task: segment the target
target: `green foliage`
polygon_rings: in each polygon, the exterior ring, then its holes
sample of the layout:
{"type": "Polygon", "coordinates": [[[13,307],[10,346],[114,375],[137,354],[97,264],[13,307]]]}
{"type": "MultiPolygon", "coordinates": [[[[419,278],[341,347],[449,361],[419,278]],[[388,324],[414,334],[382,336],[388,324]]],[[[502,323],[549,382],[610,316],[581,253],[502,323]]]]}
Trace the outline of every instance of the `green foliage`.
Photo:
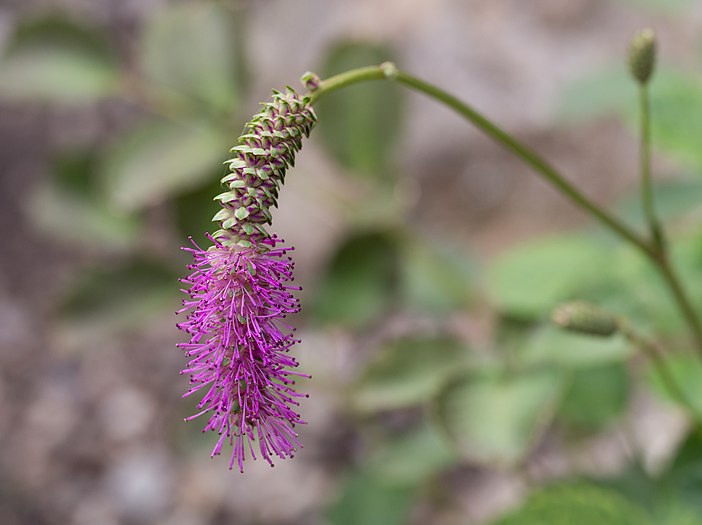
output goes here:
{"type": "Polygon", "coordinates": [[[570,369],[583,369],[621,362],[632,356],[635,350],[623,337],[618,336],[603,338],[571,333],[558,328],[550,326],[537,331],[523,343],[519,350],[520,359],[526,364],[539,365],[552,365],[570,369]]]}
{"type": "MultiPolygon", "coordinates": [[[[693,406],[696,410],[695,415],[698,421],[702,421],[702,365],[696,357],[690,354],[686,355],[666,355],[666,363],[668,371],[682,390],[686,398],[693,406]]],[[[671,393],[663,381],[659,373],[651,366],[648,375],[649,382],[655,391],[664,398],[674,403],[680,402],[671,393]]]]}
{"type": "MultiPolygon", "coordinates": [[[[702,173],[702,152],[696,139],[702,131],[702,100],[699,96],[702,83],[696,76],[684,72],[667,69],[663,69],[656,73],[650,87],[650,92],[652,119],[652,136],[654,146],[698,173],[702,173]]],[[[566,89],[559,105],[561,117],[567,120],[586,120],[609,114],[618,114],[633,131],[638,127],[638,117],[636,99],[636,89],[621,67],[615,67],[586,75],[566,89]]]]}
{"type": "Polygon", "coordinates": [[[609,364],[592,368],[579,369],[572,372],[558,414],[560,420],[577,429],[588,429],[597,430],[604,427],[626,411],[630,396],[630,382],[627,370],[622,364],[609,364]]]}
{"type": "Polygon", "coordinates": [[[161,96],[181,103],[188,102],[218,111],[229,111],[236,104],[241,96],[243,80],[240,76],[241,68],[241,54],[235,51],[239,43],[235,30],[233,13],[219,4],[208,2],[175,4],[167,6],[155,17],[151,18],[145,30],[141,51],[143,74],[161,96]]]}
{"type": "Polygon", "coordinates": [[[380,446],[370,453],[367,463],[367,470],[375,477],[389,484],[408,486],[419,485],[457,462],[457,454],[446,442],[444,438],[435,427],[424,422],[419,425],[410,429],[405,429],[387,436],[380,446]]]}
{"type": "Polygon", "coordinates": [[[488,294],[502,311],[515,316],[531,318],[545,316],[559,303],[577,296],[578,292],[600,277],[599,272],[607,266],[608,254],[598,243],[586,237],[574,236],[546,238],[526,243],[511,250],[493,262],[487,273],[486,280],[488,294]]]}
{"type": "Polygon", "coordinates": [[[132,212],[161,202],[188,189],[195,188],[209,181],[208,177],[226,160],[227,136],[222,130],[210,126],[206,123],[199,124],[173,123],[162,121],[149,121],[136,130],[131,130],[109,150],[103,162],[102,176],[110,203],[116,208],[124,212],[132,212]]]}
{"type": "Polygon", "coordinates": [[[391,233],[383,231],[373,231],[353,234],[342,242],[328,264],[326,273],[319,284],[313,314],[320,322],[350,326],[359,326],[367,324],[381,316],[396,301],[398,288],[397,278],[399,259],[397,240],[391,233]]]}
{"type": "Polygon", "coordinates": [[[93,338],[98,339],[127,330],[135,330],[145,326],[156,317],[160,316],[163,309],[172,307],[177,301],[176,275],[172,270],[156,260],[139,258],[122,262],[118,261],[111,267],[88,270],[81,274],[63,300],[59,310],[59,320],[63,329],[73,333],[75,337],[89,339],[93,338]]]}
{"type": "Polygon", "coordinates": [[[642,525],[654,524],[643,509],[626,500],[614,492],[598,487],[581,484],[569,486],[557,486],[543,489],[534,494],[522,508],[495,523],[495,525],[642,525]]]}
{"type": "Polygon", "coordinates": [[[509,465],[519,462],[534,444],[551,416],[562,389],[561,378],[551,370],[535,370],[509,374],[487,371],[475,372],[456,380],[441,392],[436,405],[436,413],[438,420],[463,458],[475,461],[509,465]]]}
{"type": "Polygon", "coordinates": [[[436,337],[404,338],[378,348],[374,357],[365,370],[352,390],[352,399],[356,408],[363,411],[383,410],[406,407],[423,403],[432,398],[446,381],[467,365],[468,358],[467,349],[459,342],[446,336],[436,337]]]}
{"type": "Polygon", "coordinates": [[[472,298],[471,285],[475,272],[472,262],[465,253],[460,253],[447,242],[438,242],[416,236],[402,243],[402,302],[406,307],[437,316],[441,316],[467,306],[472,298]]]}
{"type": "MultiPolygon", "coordinates": [[[[317,132],[336,160],[353,173],[377,178],[379,183],[387,183],[392,180],[392,171],[387,170],[391,160],[392,148],[399,136],[404,93],[401,87],[392,83],[377,82],[354,86],[353,90],[344,91],[343,95],[331,94],[318,104],[320,123],[317,132]]],[[[393,60],[394,52],[383,46],[359,42],[345,42],[339,44],[328,53],[319,72],[323,78],[354,68],[393,60]]]]}
{"type": "Polygon", "coordinates": [[[54,178],[46,181],[35,187],[30,197],[28,207],[30,220],[41,230],[56,239],[94,251],[105,250],[113,250],[124,251],[130,248],[136,240],[140,231],[140,221],[135,217],[126,217],[111,210],[94,184],[92,176],[96,168],[96,154],[89,152],[64,153],[54,161],[54,178]]]}
{"type": "Polygon", "coordinates": [[[385,483],[378,478],[363,472],[352,472],[347,478],[341,489],[341,494],[338,500],[329,510],[327,515],[330,525],[354,525],[358,524],[371,525],[400,525],[407,522],[415,491],[413,488],[399,486],[385,483]]]}
{"type": "Polygon", "coordinates": [[[82,104],[118,93],[120,77],[115,56],[101,32],[95,28],[59,15],[53,15],[28,20],[20,24],[10,39],[5,54],[0,59],[0,100],[70,104],[82,104]]]}

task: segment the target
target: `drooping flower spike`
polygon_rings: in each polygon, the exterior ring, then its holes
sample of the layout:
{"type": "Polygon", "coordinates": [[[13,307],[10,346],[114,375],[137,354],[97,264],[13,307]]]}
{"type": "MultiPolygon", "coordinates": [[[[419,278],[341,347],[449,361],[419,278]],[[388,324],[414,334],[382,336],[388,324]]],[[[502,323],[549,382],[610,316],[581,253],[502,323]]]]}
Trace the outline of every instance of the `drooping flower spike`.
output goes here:
{"type": "Polygon", "coordinates": [[[271,223],[271,208],[277,205],[278,193],[288,167],[294,165],[294,157],[316,122],[316,116],[308,102],[289,88],[284,92],[274,92],[273,98],[247,123],[228,163],[231,171],[221,180],[227,191],[215,197],[223,207],[212,219],[221,223],[221,229],[208,236],[212,246],[202,248],[195,243],[185,249],[193,254],[195,262],[188,267],[192,274],[182,280],[188,287],[181,312],[188,312],[186,320],[177,326],[191,337],[188,342],[178,345],[190,360],[182,374],[189,374],[192,386],[184,395],[202,394],[197,413],[186,420],[206,415],[210,418],[202,431],[215,431],[220,435],[211,456],[219,455],[227,442],[233,447],[229,468],[236,464],[242,473],[245,458],[260,456],[272,465],[275,457],[283,459],[293,456],[300,444],[294,426],[304,423],[297,411],[298,399],[304,396],[293,389],[295,377],[305,375],[295,370],[299,363],[288,354],[291,347],[299,341],[293,337],[294,329],[282,320],[300,310],[299,301],[292,294],[300,288],[292,285],[294,263],[288,254],[293,248],[280,247],[283,242],[265,228],[271,223]]]}

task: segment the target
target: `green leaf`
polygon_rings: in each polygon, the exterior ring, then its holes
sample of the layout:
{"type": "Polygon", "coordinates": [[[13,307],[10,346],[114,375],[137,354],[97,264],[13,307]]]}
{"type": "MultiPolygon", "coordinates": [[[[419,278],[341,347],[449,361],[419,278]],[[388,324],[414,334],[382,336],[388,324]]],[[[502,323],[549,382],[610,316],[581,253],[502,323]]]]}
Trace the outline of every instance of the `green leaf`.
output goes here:
{"type": "Polygon", "coordinates": [[[387,311],[396,298],[398,286],[397,278],[399,259],[397,240],[387,232],[377,231],[355,234],[343,241],[332,258],[319,286],[313,314],[320,322],[357,327],[367,324],[387,311]]]}
{"type": "Polygon", "coordinates": [[[340,497],[328,510],[327,517],[330,525],[399,525],[407,523],[415,492],[412,488],[392,485],[383,482],[376,477],[363,472],[357,472],[351,474],[344,483],[340,497]]]}
{"type": "Polygon", "coordinates": [[[534,494],[519,510],[498,521],[494,525],[653,525],[644,509],[628,501],[612,491],[593,486],[581,484],[568,486],[557,486],[543,489],[534,494]]]}
{"type": "Polygon", "coordinates": [[[173,200],[176,224],[183,240],[191,236],[198,243],[202,242],[206,244],[204,233],[207,232],[211,233],[219,228],[218,224],[212,221],[212,218],[222,207],[212,198],[223,190],[220,183],[221,173],[220,167],[208,177],[211,182],[200,188],[177,197],[173,200]]]}
{"type": "MultiPolygon", "coordinates": [[[[691,213],[702,209],[702,182],[699,178],[687,177],[683,177],[670,180],[662,181],[654,184],[653,191],[657,217],[664,223],[679,219],[691,213]]],[[[640,193],[636,192],[627,196],[618,206],[621,216],[631,224],[643,228],[646,224],[641,207],[640,193]]]]}
{"type": "Polygon", "coordinates": [[[221,175],[227,170],[222,164],[227,154],[226,132],[205,124],[177,124],[158,121],[151,121],[124,136],[109,151],[104,162],[102,175],[109,200],[113,206],[124,212],[133,212],[158,203],[187,190],[199,187],[207,183],[210,176],[221,166],[221,175]]]}
{"type": "MultiPolygon", "coordinates": [[[[702,132],[702,99],[699,95],[702,85],[702,81],[696,76],[683,72],[663,68],[655,73],[650,90],[652,121],[652,138],[654,146],[696,171],[702,171],[702,152],[696,139],[702,132]]],[[[634,82],[627,75],[624,66],[617,67],[587,75],[566,89],[559,103],[559,116],[565,120],[582,120],[595,118],[610,114],[619,114],[628,125],[634,134],[638,134],[638,96],[634,82]]]]}
{"type": "Polygon", "coordinates": [[[424,422],[415,428],[403,431],[397,435],[389,436],[379,448],[372,452],[368,461],[368,469],[371,474],[385,482],[400,485],[417,485],[430,478],[454,464],[458,460],[455,452],[433,426],[424,422]]]}
{"type": "Polygon", "coordinates": [[[702,82],[696,76],[673,72],[663,74],[652,86],[651,95],[652,128],[651,132],[654,146],[669,154],[686,165],[702,173],[702,150],[698,140],[702,133],[702,98],[699,94],[702,90],[702,82]]]}
{"type": "Polygon", "coordinates": [[[581,369],[573,371],[558,413],[560,420],[577,429],[598,430],[604,427],[626,411],[630,395],[630,381],[626,368],[621,364],[610,364],[593,368],[581,369]]]}
{"type": "Polygon", "coordinates": [[[460,254],[447,243],[435,242],[419,238],[414,238],[403,244],[402,268],[404,304],[412,308],[439,316],[468,305],[471,298],[471,282],[474,276],[474,263],[464,254],[460,254]]]}
{"type": "Polygon", "coordinates": [[[635,349],[624,337],[618,336],[603,338],[573,333],[554,327],[549,327],[538,331],[522,344],[519,355],[525,364],[536,365],[552,365],[576,369],[588,368],[625,361],[635,353],[635,349]]]}
{"type": "Polygon", "coordinates": [[[72,104],[82,104],[115,94],[119,86],[119,73],[115,57],[101,33],[85,25],[58,16],[48,16],[22,22],[10,40],[5,54],[0,60],[0,100],[72,104]]]}
{"type": "Polygon", "coordinates": [[[509,465],[518,462],[533,446],[551,415],[561,390],[561,377],[548,369],[503,377],[496,373],[474,373],[455,381],[443,390],[439,396],[436,407],[438,420],[462,456],[468,460],[509,465]]]}
{"type": "MultiPolygon", "coordinates": [[[[318,113],[320,117],[319,134],[333,156],[345,167],[361,175],[378,177],[386,181],[393,173],[387,171],[393,147],[399,135],[404,92],[400,86],[390,82],[372,82],[358,85],[341,93],[333,93],[318,103],[318,113]]],[[[374,65],[393,59],[393,52],[383,46],[365,43],[343,42],[333,48],[326,57],[320,71],[323,78],[358,67],[374,65]]]]}
{"type": "Polygon", "coordinates": [[[80,245],[87,249],[98,250],[106,249],[123,250],[133,245],[140,231],[140,221],[135,217],[126,217],[113,212],[96,189],[93,178],[95,171],[96,155],[91,152],[75,152],[64,154],[53,162],[54,177],[36,186],[29,197],[27,209],[29,218],[37,228],[49,234],[54,238],[72,244],[80,245]]]}
{"type": "Polygon", "coordinates": [[[488,293],[500,309],[509,314],[524,317],[540,317],[546,315],[560,302],[576,297],[579,290],[586,289],[594,282],[602,278],[602,270],[608,266],[608,251],[592,240],[579,236],[573,235],[568,237],[557,237],[543,238],[528,242],[510,251],[492,263],[487,275],[488,293]]]}
{"type": "Polygon", "coordinates": [[[659,493],[667,495],[681,506],[695,510],[700,523],[702,523],[702,501],[699,496],[702,486],[702,438],[697,430],[693,429],[687,437],[679,447],[670,465],[660,477],[659,493]]]}
{"type": "MultiPolygon", "coordinates": [[[[694,407],[696,418],[702,422],[702,365],[697,357],[693,355],[677,355],[666,355],[665,360],[667,370],[683,393],[688,402],[694,407]]],[[[663,398],[677,404],[678,400],[665,383],[655,367],[651,365],[649,368],[648,379],[654,390],[658,394],[663,398]]]]}
{"type": "Polygon", "coordinates": [[[164,96],[176,97],[205,104],[216,110],[227,110],[232,108],[240,98],[243,79],[239,78],[243,68],[241,62],[243,54],[236,51],[243,39],[236,34],[239,28],[234,17],[242,15],[213,2],[192,2],[168,5],[148,20],[142,44],[142,57],[144,74],[164,96]]]}
{"type": "Polygon", "coordinates": [[[148,259],[136,259],[125,263],[120,261],[113,267],[104,267],[83,272],[77,278],[60,304],[57,330],[63,343],[71,347],[86,348],[88,342],[98,341],[107,337],[124,336],[125,333],[132,332],[149,327],[153,320],[163,316],[164,311],[171,310],[177,303],[178,288],[177,277],[170,269],[159,262],[148,259]]]}
{"type": "Polygon", "coordinates": [[[415,405],[430,400],[448,379],[467,365],[469,356],[466,349],[460,342],[448,337],[424,337],[422,338],[405,338],[379,348],[352,390],[352,400],[355,407],[363,411],[371,411],[393,409],[415,405]]]}

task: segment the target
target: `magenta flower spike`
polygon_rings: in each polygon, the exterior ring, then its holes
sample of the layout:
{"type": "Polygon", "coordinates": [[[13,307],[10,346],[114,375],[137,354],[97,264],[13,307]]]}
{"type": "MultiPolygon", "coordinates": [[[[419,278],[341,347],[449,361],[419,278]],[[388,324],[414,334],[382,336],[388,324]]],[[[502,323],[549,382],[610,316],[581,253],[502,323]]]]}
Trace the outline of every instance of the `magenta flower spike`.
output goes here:
{"type": "Polygon", "coordinates": [[[302,395],[294,390],[295,377],[306,375],[295,370],[299,363],[289,355],[290,348],[300,341],[293,337],[294,328],[285,323],[286,316],[299,312],[299,300],[292,294],[301,288],[292,285],[294,263],[288,254],[293,248],[280,246],[284,243],[265,229],[272,222],[270,208],[277,204],[278,192],[288,166],[293,165],[295,155],[316,122],[316,116],[308,102],[289,88],[284,92],[275,92],[272,100],[246,124],[238,145],[230,150],[236,155],[227,162],[231,172],[221,180],[228,191],[215,197],[223,207],[212,219],[221,223],[221,229],[208,236],[212,246],[204,248],[194,244],[183,249],[193,254],[195,262],[188,267],[192,274],[181,281],[190,287],[184,291],[188,296],[179,313],[187,312],[187,319],[176,326],[190,336],[190,341],[178,345],[189,359],[188,366],[180,373],[190,375],[191,388],[183,395],[202,394],[197,413],[185,421],[208,415],[209,419],[203,430],[216,432],[219,436],[211,455],[219,455],[227,442],[233,448],[229,469],[236,464],[242,473],[245,459],[261,457],[273,466],[274,458],[290,458],[301,445],[294,427],[304,422],[296,410],[302,395]]]}

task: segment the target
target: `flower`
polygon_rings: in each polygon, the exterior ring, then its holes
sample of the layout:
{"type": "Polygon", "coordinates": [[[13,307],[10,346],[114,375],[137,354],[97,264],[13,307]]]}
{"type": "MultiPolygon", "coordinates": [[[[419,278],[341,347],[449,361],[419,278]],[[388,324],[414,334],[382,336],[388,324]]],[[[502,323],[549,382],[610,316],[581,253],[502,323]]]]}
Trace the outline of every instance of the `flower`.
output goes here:
{"type": "Polygon", "coordinates": [[[193,254],[194,262],[188,267],[192,274],[181,281],[190,287],[183,290],[189,296],[179,313],[188,312],[186,320],[176,326],[190,336],[189,342],[178,344],[190,361],[181,373],[189,375],[192,386],[183,396],[202,393],[202,398],[197,405],[199,412],[185,420],[190,420],[208,414],[209,419],[202,432],[215,431],[220,435],[211,456],[219,455],[227,441],[233,448],[229,469],[237,464],[241,473],[247,456],[257,459],[256,444],[261,457],[272,465],[276,456],[282,459],[292,457],[300,444],[295,426],[304,422],[296,411],[301,394],[294,390],[295,377],[309,377],[294,370],[299,364],[288,352],[299,341],[293,337],[294,329],[283,320],[301,309],[293,294],[299,287],[292,285],[294,263],[288,254],[293,248],[279,246],[284,243],[264,227],[271,222],[270,208],[276,205],[278,192],[288,166],[293,165],[295,154],[317,120],[308,102],[289,88],[283,93],[274,92],[274,97],[246,126],[237,146],[231,149],[236,155],[227,162],[231,172],[221,180],[229,190],[217,196],[223,208],[212,219],[221,223],[222,228],[208,237],[212,245],[204,249],[195,243],[183,249],[193,254]]]}

